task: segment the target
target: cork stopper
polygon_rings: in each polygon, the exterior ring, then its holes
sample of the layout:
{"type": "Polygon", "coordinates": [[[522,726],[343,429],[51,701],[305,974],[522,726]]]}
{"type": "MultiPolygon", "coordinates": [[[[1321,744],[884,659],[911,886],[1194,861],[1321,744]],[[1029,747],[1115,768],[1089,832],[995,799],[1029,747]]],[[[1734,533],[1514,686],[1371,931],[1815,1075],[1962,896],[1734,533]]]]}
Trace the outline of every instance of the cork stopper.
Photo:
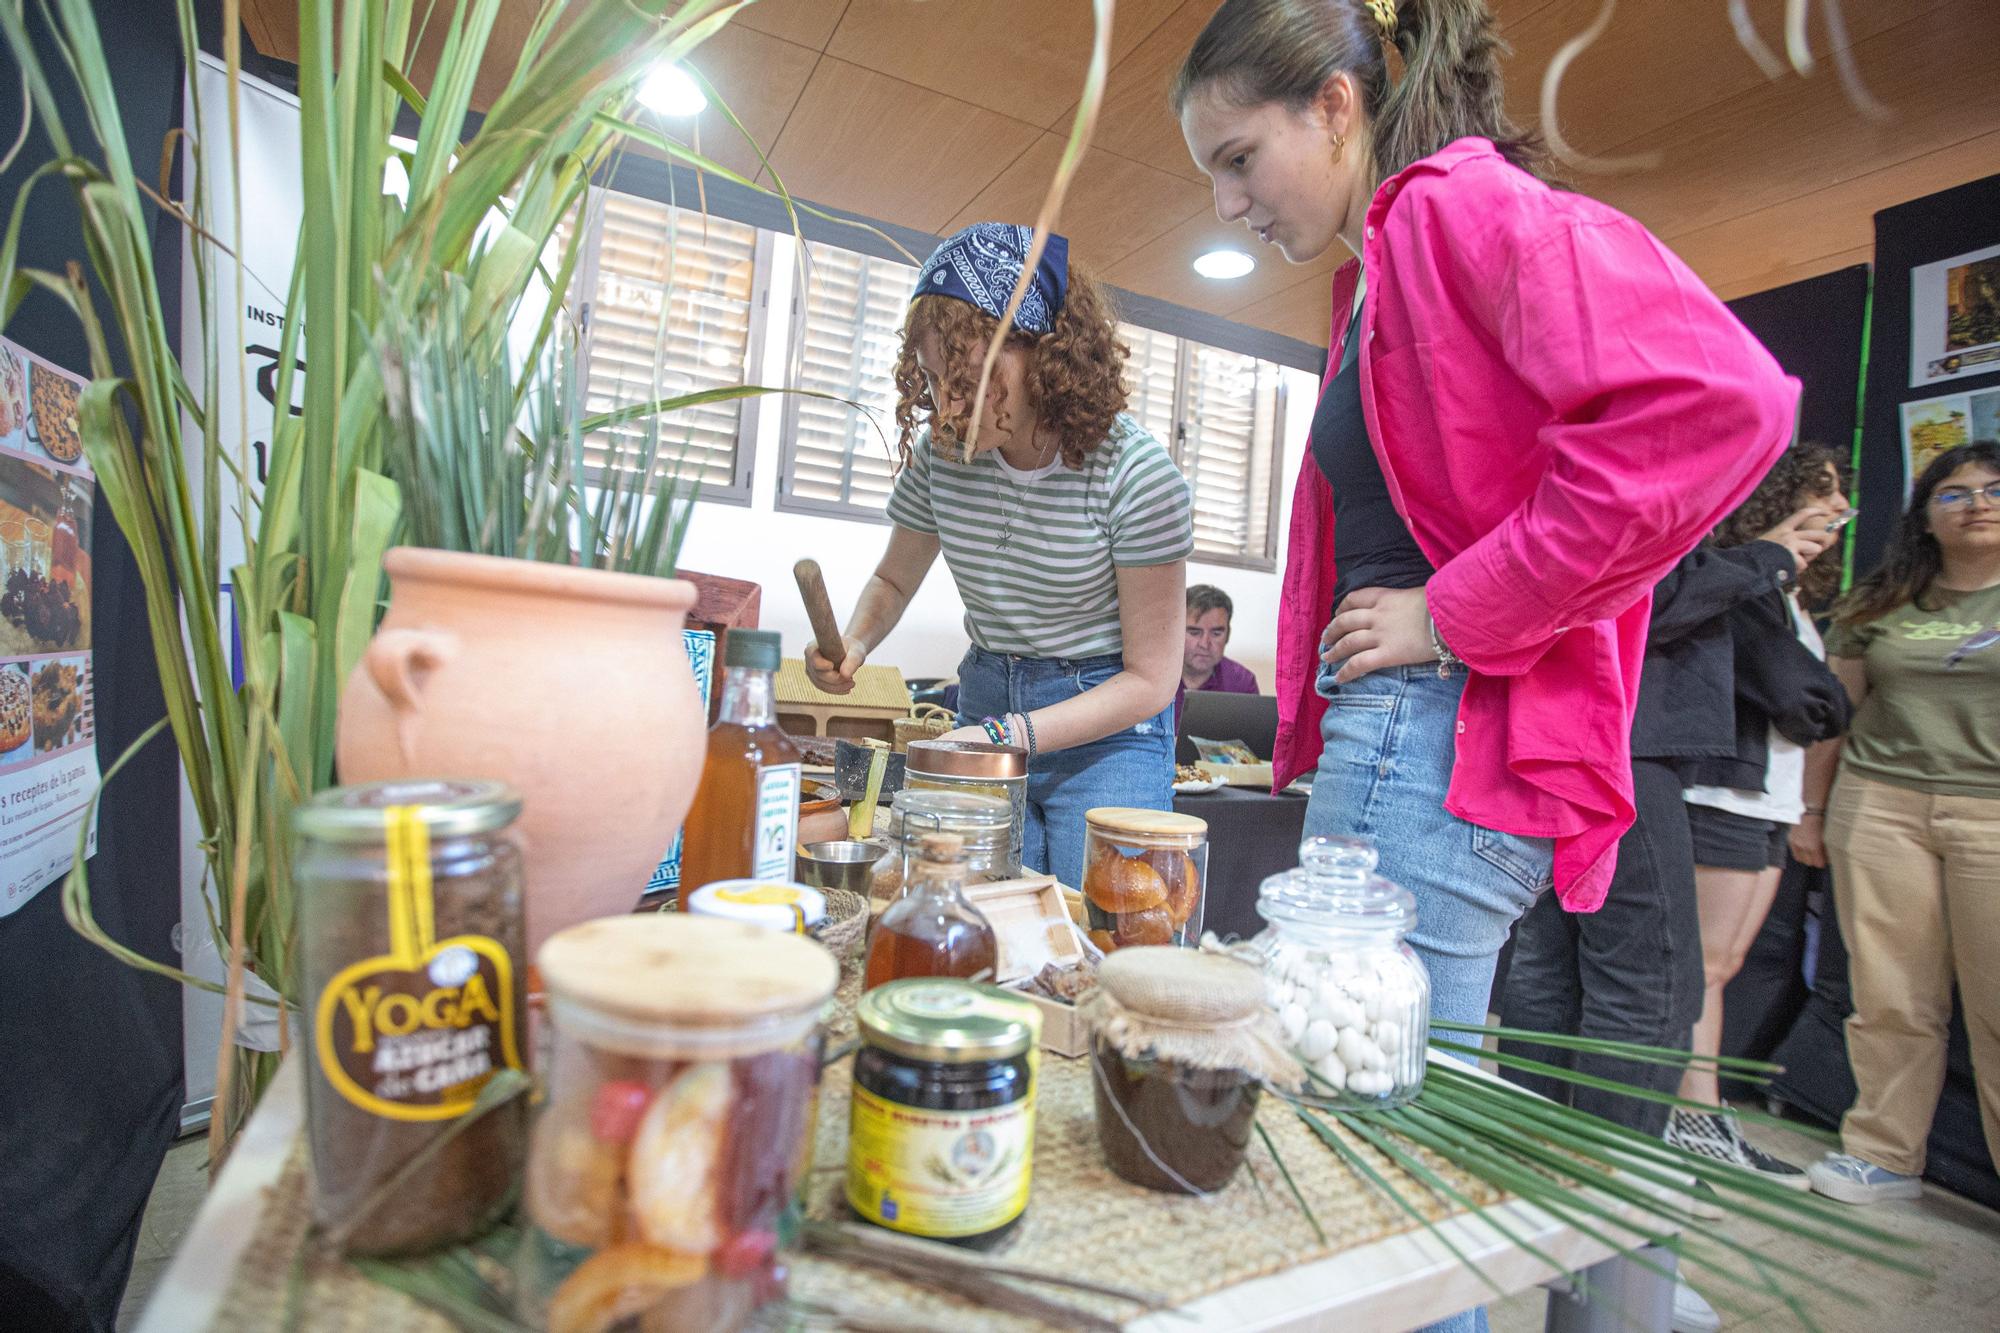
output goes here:
{"type": "Polygon", "coordinates": [[[965,841],[959,834],[939,832],[921,834],[917,841],[918,860],[940,864],[953,864],[966,860],[965,841]]]}

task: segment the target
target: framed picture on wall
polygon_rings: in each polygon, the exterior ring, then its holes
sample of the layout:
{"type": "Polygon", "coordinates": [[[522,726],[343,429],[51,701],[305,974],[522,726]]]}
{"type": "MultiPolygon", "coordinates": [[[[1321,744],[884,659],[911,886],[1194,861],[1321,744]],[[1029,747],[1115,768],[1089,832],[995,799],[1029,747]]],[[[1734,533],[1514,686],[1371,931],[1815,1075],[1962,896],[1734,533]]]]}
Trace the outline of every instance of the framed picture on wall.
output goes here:
{"type": "Polygon", "coordinates": [[[1918,388],[1959,377],[2000,373],[2000,244],[1911,269],[1911,387],[1918,388]]]}
{"type": "Polygon", "coordinates": [[[2000,439],[2000,385],[1988,390],[1949,394],[1901,404],[1906,486],[1942,451],[1976,440],[2000,439]]]}

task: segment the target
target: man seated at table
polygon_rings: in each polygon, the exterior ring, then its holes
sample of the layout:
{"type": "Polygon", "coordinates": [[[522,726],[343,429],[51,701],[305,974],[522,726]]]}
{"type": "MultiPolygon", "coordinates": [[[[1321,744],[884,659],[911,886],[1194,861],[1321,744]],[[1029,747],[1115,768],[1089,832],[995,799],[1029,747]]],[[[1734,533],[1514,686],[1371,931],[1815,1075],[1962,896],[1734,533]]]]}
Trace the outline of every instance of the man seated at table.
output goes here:
{"type": "Polygon", "coordinates": [[[1230,636],[1234,605],[1228,595],[1212,585],[1198,584],[1187,588],[1187,612],[1182,681],[1175,698],[1175,715],[1178,719],[1183,698],[1189,689],[1251,694],[1261,693],[1253,672],[1224,655],[1230,636]]]}

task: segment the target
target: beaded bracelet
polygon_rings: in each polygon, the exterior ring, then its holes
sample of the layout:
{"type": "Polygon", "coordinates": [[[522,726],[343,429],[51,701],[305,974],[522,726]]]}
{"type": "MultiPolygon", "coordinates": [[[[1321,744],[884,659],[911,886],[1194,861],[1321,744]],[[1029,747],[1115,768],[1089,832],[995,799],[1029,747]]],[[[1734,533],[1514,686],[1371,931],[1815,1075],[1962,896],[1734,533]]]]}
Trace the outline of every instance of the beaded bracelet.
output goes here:
{"type": "Polygon", "coordinates": [[[1026,737],[1027,743],[1027,757],[1032,761],[1037,751],[1037,743],[1031,714],[1024,712],[1019,714],[1026,737]]]}

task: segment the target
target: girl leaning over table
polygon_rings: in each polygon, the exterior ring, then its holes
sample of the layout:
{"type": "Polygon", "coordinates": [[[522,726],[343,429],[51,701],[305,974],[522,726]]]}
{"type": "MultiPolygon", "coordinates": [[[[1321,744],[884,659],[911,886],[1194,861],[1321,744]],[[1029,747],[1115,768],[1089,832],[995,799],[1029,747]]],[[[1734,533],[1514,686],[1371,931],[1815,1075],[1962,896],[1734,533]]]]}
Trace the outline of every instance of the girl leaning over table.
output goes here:
{"type": "Polygon", "coordinates": [[[808,647],[805,664],[816,685],[833,693],[851,691],[855,673],[896,625],[941,551],[966,608],[965,627],[972,644],[960,665],[959,727],[949,738],[1014,744],[1030,752],[1023,863],[1073,886],[1081,883],[1085,811],[1102,805],[1171,809],[1174,737],[1169,712],[1181,669],[1186,560],[1193,547],[1188,486],[1166,450],[1125,413],[1124,359],[1112,312],[1092,278],[1068,265],[1066,239],[1051,235],[994,369],[972,456],[965,455],[982,358],[1021,272],[1034,234],[1026,227],[981,222],[944,242],[920,270],[895,371],[901,467],[888,508],[892,536],[845,629],[845,660],[835,664],[808,647]]]}
{"type": "Polygon", "coordinates": [[[1481,0],[1224,0],[1184,61],[1171,96],[1193,159],[1213,181],[1218,213],[1303,264],[1343,244],[1358,257],[1335,274],[1329,363],[1296,493],[1279,620],[1277,782],[1318,766],[1306,831],[1373,838],[1384,874],[1414,893],[1419,919],[1410,940],[1431,973],[1434,1016],[1483,1023],[1497,955],[1515,920],[1550,886],[1569,911],[1599,906],[1634,809],[1629,744],[1652,586],[1754,487],[1791,436],[1796,385],[1689,270],[1632,219],[1546,182],[1539,145],[1504,115],[1495,20],[1481,0]]]}

